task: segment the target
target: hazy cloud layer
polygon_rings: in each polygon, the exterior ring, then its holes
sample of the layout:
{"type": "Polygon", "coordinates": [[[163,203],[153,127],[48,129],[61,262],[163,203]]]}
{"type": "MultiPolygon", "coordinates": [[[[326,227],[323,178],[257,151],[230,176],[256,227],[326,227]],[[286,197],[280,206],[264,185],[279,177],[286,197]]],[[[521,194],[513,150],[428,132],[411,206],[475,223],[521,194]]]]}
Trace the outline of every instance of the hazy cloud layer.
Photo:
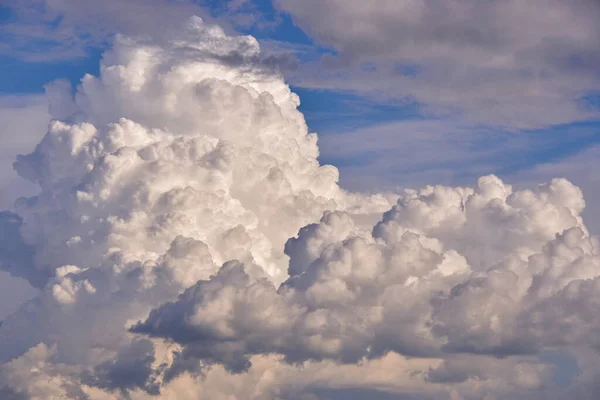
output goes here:
{"type": "Polygon", "coordinates": [[[336,55],[327,55],[311,69],[303,68],[295,78],[300,85],[350,90],[380,99],[401,99],[418,102],[426,114],[461,116],[469,121],[515,128],[539,127],[599,117],[598,109],[589,106],[584,97],[600,90],[600,29],[597,22],[600,18],[600,4],[594,0],[563,1],[559,0],[505,1],[454,0],[450,1],[382,0],[367,2],[360,0],[276,0],[275,4],[292,15],[295,22],[320,42],[334,48],[336,55]]]}
{"type": "Polygon", "coordinates": [[[200,14],[209,19],[212,15],[225,17],[223,22],[232,25],[251,25],[259,23],[254,9],[248,5],[248,1],[231,0],[219,2],[221,6],[210,12],[208,6],[213,4],[210,0],[107,0],[100,2],[92,0],[15,0],[3,5],[11,15],[3,25],[4,36],[0,41],[0,52],[31,62],[55,61],[82,57],[86,57],[89,49],[105,47],[115,34],[154,36],[177,25],[190,16],[200,14]],[[163,27],[160,31],[155,30],[157,26],[163,27]]]}
{"type": "Polygon", "coordinates": [[[34,185],[20,179],[12,168],[12,164],[18,154],[28,152],[38,143],[45,133],[50,119],[47,101],[44,95],[18,96],[11,96],[5,95],[0,97],[0,140],[2,144],[0,151],[0,209],[11,208],[14,201],[19,196],[34,194],[36,189],[34,185]]]}
{"type": "MultiPolygon", "coordinates": [[[[12,209],[14,202],[18,197],[35,194],[38,190],[36,185],[19,178],[18,174],[13,170],[12,165],[18,154],[30,151],[40,140],[46,132],[49,119],[47,100],[43,95],[23,96],[13,96],[5,95],[0,97],[0,141],[2,145],[0,149],[0,210],[12,209]]],[[[0,320],[15,311],[19,305],[33,296],[35,292],[27,283],[19,279],[15,279],[5,272],[0,272],[0,320]]],[[[5,225],[7,213],[0,212],[0,235],[2,244],[0,244],[0,263],[6,264],[17,249],[11,248],[14,243],[15,230],[5,225]]],[[[6,265],[3,270],[10,270],[13,274],[20,275],[19,271],[6,265]]]]}
{"type": "Polygon", "coordinates": [[[47,87],[53,121],[33,152],[16,159],[15,171],[39,187],[39,195],[17,200],[14,211],[1,213],[0,267],[40,288],[40,294],[2,322],[0,335],[0,394],[17,399],[225,399],[319,399],[359,388],[369,393],[392,393],[400,398],[451,399],[591,399],[599,374],[597,305],[600,269],[597,239],[590,236],[581,217],[585,204],[581,190],[563,178],[519,191],[492,175],[481,177],[474,187],[427,186],[418,191],[367,196],[339,188],[337,168],[318,164],[317,135],[309,133],[297,99],[252,36],[229,36],[220,28],[193,17],[182,27],[151,38],[119,36],[103,59],[99,77],[85,76],[73,97],[70,86],[60,81],[47,87]],[[561,387],[553,378],[557,365],[539,356],[549,349],[576,360],[581,373],[561,387]]]}

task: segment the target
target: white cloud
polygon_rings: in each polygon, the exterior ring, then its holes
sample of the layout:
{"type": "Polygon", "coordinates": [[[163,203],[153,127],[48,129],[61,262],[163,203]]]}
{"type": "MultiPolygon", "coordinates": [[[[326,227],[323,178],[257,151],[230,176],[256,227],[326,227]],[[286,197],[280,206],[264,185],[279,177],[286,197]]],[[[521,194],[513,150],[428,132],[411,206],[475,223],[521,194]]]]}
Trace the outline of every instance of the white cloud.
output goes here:
{"type": "Polygon", "coordinates": [[[319,41],[334,48],[338,54],[325,56],[313,69],[303,68],[295,78],[298,84],[310,87],[351,90],[380,99],[393,98],[409,99],[418,102],[426,113],[457,115],[474,122],[498,125],[519,129],[544,126],[598,117],[598,110],[591,110],[582,105],[581,98],[589,93],[600,89],[600,81],[597,71],[600,60],[600,32],[597,21],[600,17],[600,8],[594,0],[562,1],[558,0],[512,1],[440,0],[413,1],[380,0],[368,3],[361,0],[310,0],[306,1],[276,0],[275,4],[291,15],[296,23],[319,41]]]}
{"type": "MultiPolygon", "coordinates": [[[[511,336],[517,327],[520,310],[526,312],[528,305],[553,296],[571,281],[594,278],[600,265],[595,242],[587,237],[579,215],[584,206],[581,192],[566,181],[556,180],[535,190],[514,192],[494,176],[480,178],[477,189],[429,187],[402,197],[372,230],[355,233],[350,218],[342,213],[325,215],[319,226],[301,230],[298,239],[291,239],[286,249],[290,259],[290,277],[277,292],[270,282],[248,278],[240,264],[226,264],[214,278],[188,289],[178,300],[153,311],[147,321],[136,325],[133,331],[168,338],[187,346],[183,355],[221,362],[234,370],[249,368],[244,358],[253,352],[283,354],[289,362],[326,359],[353,363],[393,351],[409,356],[439,356],[443,350],[492,354],[501,356],[535,352],[543,337],[530,341],[526,334],[511,336]],[[561,248],[561,259],[554,255],[561,248]]],[[[583,341],[587,338],[562,337],[556,340],[583,341]]]]}
{"type": "Polygon", "coordinates": [[[53,120],[34,152],[19,158],[15,166],[21,176],[39,184],[39,195],[18,201],[13,213],[0,214],[0,266],[40,287],[40,295],[4,320],[0,330],[0,395],[39,400],[62,397],[101,400],[121,395],[135,399],[165,398],[188,399],[317,399],[319,390],[363,388],[432,399],[543,398],[548,389],[560,393],[551,380],[553,364],[541,362],[536,352],[548,348],[569,352],[591,370],[583,371],[574,390],[592,390],[597,363],[576,350],[597,346],[598,325],[589,317],[595,306],[599,260],[597,240],[589,236],[580,215],[585,204],[580,190],[562,178],[529,190],[516,190],[492,175],[481,178],[475,188],[432,186],[394,196],[381,194],[367,196],[340,189],[337,168],[318,164],[317,137],[309,133],[297,99],[252,38],[227,36],[222,29],[192,17],[179,31],[167,31],[161,38],[119,36],[104,57],[98,77],[85,76],[74,97],[62,82],[48,88],[53,120]]]}

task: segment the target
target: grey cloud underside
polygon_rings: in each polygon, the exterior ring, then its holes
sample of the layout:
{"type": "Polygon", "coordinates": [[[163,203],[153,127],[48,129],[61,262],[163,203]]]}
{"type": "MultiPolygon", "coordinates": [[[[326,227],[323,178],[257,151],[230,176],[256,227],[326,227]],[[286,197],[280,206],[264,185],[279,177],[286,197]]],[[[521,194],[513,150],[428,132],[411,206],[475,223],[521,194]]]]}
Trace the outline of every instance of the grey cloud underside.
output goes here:
{"type": "Polygon", "coordinates": [[[35,249],[24,242],[20,232],[20,228],[22,224],[22,218],[17,214],[6,211],[0,212],[0,268],[15,277],[27,279],[32,286],[39,287],[43,286],[48,277],[44,272],[36,269],[33,261],[35,253],[35,249]]]}
{"type": "Polygon", "coordinates": [[[33,152],[19,158],[14,166],[21,176],[39,185],[39,195],[17,201],[13,212],[0,213],[0,265],[14,275],[27,278],[41,289],[39,295],[3,321],[0,331],[0,393],[20,399],[163,399],[191,400],[324,399],[345,393],[388,393],[399,398],[449,399],[583,399],[595,390],[600,365],[596,352],[599,326],[593,315],[597,307],[600,265],[597,239],[589,235],[581,216],[585,204],[581,190],[562,178],[518,191],[494,176],[481,177],[475,187],[427,186],[418,191],[370,195],[348,192],[338,186],[338,169],[318,163],[317,135],[309,133],[297,98],[268,62],[264,63],[255,38],[229,36],[221,29],[194,17],[181,28],[160,38],[118,37],[103,59],[99,77],[84,76],[74,95],[63,81],[47,86],[54,120],[33,152]],[[581,372],[564,388],[553,381],[554,365],[538,355],[549,350],[563,353],[577,361],[581,372]]]}
{"type": "Polygon", "coordinates": [[[184,354],[212,361],[219,360],[234,372],[249,365],[248,354],[279,353],[290,363],[330,358],[343,363],[354,363],[364,358],[379,357],[390,351],[417,357],[443,357],[443,353],[471,353],[500,357],[535,354],[545,346],[560,346],[590,341],[598,326],[588,321],[587,308],[573,306],[597,291],[594,278],[599,266],[596,241],[589,239],[577,216],[582,203],[575,201],[569,206],[553,204],[555,200],[576,194],[579,190],[564,181],[556,181],[532,191],[514,192],[495,178],[482,178],[476,192],[439,187],[425,190],[415,197],[402,198],[373,229],[373,234],[356,232],[351,218],[341,213],[326,214],[319,225],[304,227],[297,238],[289,240],[285,250],[290,257],[290,277],[277,291],[271,283],[260,281],[252,282],[239,264],[227,264],[210,280],[197,283],[178,299],[151,312],[149,318],[133,327],[131,331],[169,339],[184,345],[184,354]],[[565,233],[556,236],[540,231],[523,230],[523,224],[550,214],[557,227],[564,224],[565,233]],[[554,311],[554,301],[567,307],[561,318],[554,311]],[[494,225],[504,227],[497,234],[489,230],[494,225]],[[567,302],[568,292],[576,297],[567,302]],[[208,314],[219,309],[218,317],[208,314]]]}
{"type": "Polygon", "coordinates": [[[596,22],[600,17],[600,4],[594,0],[560,1],[487,1],[465,0],[441,1],[383,0],[367,3],[360,0],[312,0],[300,2],[292,0],[278,0],[274,3],[291,15],[296,23],[319,41],[334,48],[338,54],[324,56],[318,66],[308,66],[293,76],[297,84],[315,88],[328,88],[354,91],[381,100],[402,98],[417,102],[425,114],[460,116],[472,122],[504,126],[511,129],[540,127],[600,117],[597,110],[583,99],[600,90],[600,77],[597,72],[600,65],[600,30],[596,22]]]}
{"type": "Polygon", "coordinates": [[[155,362],[154,346],[151,341],[145,340],[138,340],[132,342],[129,346],[120,353],[116,359],[107,361],[95,367],[92,373],[87,374],[83,376],[82,381],[89,385],[112,390],[118,390],[126,396],[129,389],[142,388],[150,394],[157,395],[160,393],[160,385],[155,379],[156,373],[151,365],[155,362]]]}

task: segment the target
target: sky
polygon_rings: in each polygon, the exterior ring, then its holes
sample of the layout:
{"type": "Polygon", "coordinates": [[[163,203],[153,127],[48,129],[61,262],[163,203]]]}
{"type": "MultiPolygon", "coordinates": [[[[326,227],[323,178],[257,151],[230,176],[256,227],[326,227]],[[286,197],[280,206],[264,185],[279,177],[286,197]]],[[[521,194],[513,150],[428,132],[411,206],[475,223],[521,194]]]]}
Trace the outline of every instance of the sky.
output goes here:
{"type": "Polygon", "coordinates": [[[17,399],[339,399],[592,399],[600,376],[599,325],[594,320],[600,288],[600,177],[600,62],[600,4],[594,0],[487,0],[105,0],[13,0],[0,4],[0,344],[0,398],[17,399]]]}

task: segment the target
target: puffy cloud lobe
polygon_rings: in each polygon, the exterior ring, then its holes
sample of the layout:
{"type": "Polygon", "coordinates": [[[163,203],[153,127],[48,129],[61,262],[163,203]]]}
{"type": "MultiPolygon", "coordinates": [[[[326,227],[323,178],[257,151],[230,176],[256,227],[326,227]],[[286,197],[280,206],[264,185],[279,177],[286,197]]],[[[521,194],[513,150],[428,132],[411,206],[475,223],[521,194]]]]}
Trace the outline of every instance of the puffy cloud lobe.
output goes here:
{"type": "MultiPolygon", "coordinates": [[[[494,176],[481,178],[476,189],[432,187],[402,197],[374,228],[372,237],[366,229],[358,233],[349,216],[341,212],[326,213],[320,223],[301,228],[298,237],[288,240],[286,251],[290,258],[290,277],[277,291],[273,285],[251,280],[237,264],[235,278],[223,279],[232,267],[227,265],[211,280],[199,283],[174,302],[154,310],[147,320],[134,326],[132,331],[167,338],[183,345],[191,357],[196,349],[208,350],[210,355],[197,351],[198,359],[215,361],[215,352],[225,351],[219,362],[229,365],[233,358],[237,366],[248,366],[248,354],[282,354],[288,362],[329,359],[352,364],[364,358],[380,357],[391,350],[407,356],[440,357],[444,354],[469,353],[498,356],[534,354],[547,347],[587,343],[594,346],[594,325],[589,314],[596,304],[583,294],[596,288],[592,283],[600,271],[596,240],[587,235],[579,217],[583,207],[581,192],[565,180],[557,180],[532,190],[514,191],[494,176]],[[571,304],[560,317],[553,310],[559,305],[571,304]],[[211,295],[213,285],[218,285],[220,296],[211,295]]],[[[473,369],[470,374],[444,378],[441,372],[431,372],[429,380],[462,381],[478,373],[473,369]]],[[[533,374],[531,386],[541,386],[540,378],[533,374]]]]}
{"type": "MultiPolygon", "coordinates": [[[[137,400],[159,396],[180,399],[282,399],[316,395],[316,389],[360,386],[439,398],[476,399],[498,396],[523,397],[552,386],[550,366],[535,357],[536,352],[553,347],[572,352],[571,345],[597,346],[597,325],[593,321],[599,262],[597,241],[589,235],[580,217],[584,205],[581,190],[561,178],[529,190],[516,190],[493,176],[482,177],[475,188],[427,187],[401,194],[393,207],[388,194],[368,196],[346,192],[337,185],[337,169],[319,165],[315,134],[309,134],[295,96],[270,66],[260,62],[259,44],[251,37],[228,37],[222,30],[194,18],[182,30],[154,40],[120,37],[102,62],[100,77],[85,76],[74,98],[62,82],[49,87],[55,120],[33,153],[19,157],[14,166],[21,176],[40,185],[39,195],[18,200],[14,213],[0,213],[0,266],[40,287],[40,295],[2,322],[0,337],[0,394],[17,398],[68,398],[110,399],[120,394],[137,400]]],[[[578,379],[589,389],[596,375],[586,370],[578,379]]],[[[577,359],[596,369],[594,361],[575,351],[577,359]]]]}
{"type": "Polygon", "coordinates": [[[374,230],[374,235],[385,240],[393,240],[408,228],[436,238],[465,255],[473,268],[485,270],[501,260],[506,255],[516,251],[524,257],[537,251],[557,234],[573,226],[579,227],[587,232],[581,221],[580,214],[585,204],[580,190],[565,180],[557,179],[531,190],[522,190],[513,192],[511,187],[502,183],[495,175],[480,178],[476,189],[436,187],[427,187],[416,193],[411,193],[403,198],[388,212],[374,230]],[[502,227],[502,229],[489,229],[494,226],[502,227]]]}

